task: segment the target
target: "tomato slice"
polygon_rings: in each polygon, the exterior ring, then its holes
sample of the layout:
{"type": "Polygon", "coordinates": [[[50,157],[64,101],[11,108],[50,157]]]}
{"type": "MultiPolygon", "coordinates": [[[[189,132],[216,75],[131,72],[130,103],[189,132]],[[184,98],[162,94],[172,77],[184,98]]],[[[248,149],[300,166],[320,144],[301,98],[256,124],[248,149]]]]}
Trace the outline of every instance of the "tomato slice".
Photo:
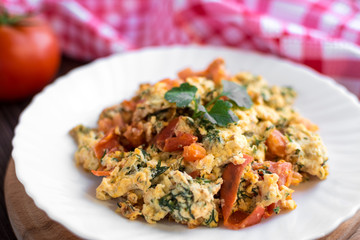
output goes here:
{"type": "Polygon", "coordinates": [[[274,211],[275,208],[279,206],[280,202],[279,204],[279,200],[278,202],[270,204],[270,205],[266,207],[264,214],[264,219],[268,218],[273,215],[274,211]]]}
{"type": "Polygon", "coordinates": [[[186,146],[184,147],[183,156],[185,161],[188,161],[193,162],[201,159],[205,157],[206,155],[206,149],[201,146],[201,145],[196,143],[192,143],[190,146],[186,146]]]}
{"type": "Polygon", "coordinates": [[[167,89],[169,89],[169,90],[173,88],[174,87],[178,87],[183,83],[185,82],[181,79],[172,79],[166,78],[168,79],[164,79],[159,82],[161,82],[166,84],[167,89]]]}
{"type": "Polygon", "coordinates": [[[270,164],[269,171],[270,171],[277,174],[279,176],[278,185],[280,186],[284,185],[288,187],[289,187],[292,181],[292,164],[287,162],[280,161],[278,162],[271,162],[270,164]]]}
{"type": "Polygon", "coordinates": [[[196,76],[201,76],[206,77],[212,79],[215,83],[216,85],[220,85],[222,80],[224,79],[228,79],[228,76],[225,70],[225,63],[223,59],[222,58],[218,58],[209,64],[209,65],[206,70],[196,72],[194,71],[189,68],[187,68],[179,72],[178,75],[181,79],[185,79],[189,77],[196,76]]]}
{"type": "Polygon", "coordinates": [[[275,129],[270,133],[270,134],[266,141],[266,144],[270,152],[274,154],[279,157],[285,157],[286,153],[286,143],[284,135],[279,131],[275,129]]]}
{"type": "Polygon", "coordinates": [[[223,184],[220,191],[220,196],[224,203],[222,207],[222,211],[224,219],[224,226],[230,229],[238,230],[239,229],[254,225],[260,222],[263,217],[265,212],[265,208],[261,206],[256,207],[250,215],[246,213],[241,211],[237,211],[232,214],[232,209],[233,205],[236,201],[237,193],[243,172],[246,166],[253,161],[253,157],[244,154],[245,162],[240,165],[228,164],[224,171],[223,176],[223,184]]]}
{"type": "Polygon", "coordinates": [[[103,171],[91,170],[92,174],[96,176],[110,176],[111,172],[109,171],[103,171]]]}
{"type": "Polygon", "coordinates": [[[188,174],[194,179],[198,177],[200,177],[200,171],[198,170],[196,170],[188,174]]]}
{"type": "Polygon", "coordinates": [[[126,111],[130,111],[132,112],[136,110],[136,107],[137,103],[133,100],[125,100],[122,102],[122,106],[126,111]]]}
{"type": "Polygon", "coordinates": [[[261,206],[257,206],[253,211],[251,214],[247,214],[241,211],[234,212],[226,221],[224,217],[224,226],[230,229],[237,230],[250,226],[254,225],[260,222],[265,212],[265,208],[261,206]]]}
{"type": "Polygon", "coordinates": [[[182,150],[184,146],[188,146],[196,142],[198,138],[195,136],[191,134],[187,133],[182,133],[178,136],[166,139],[165,142],[165,144],[163,150],[165,152],[170,152],[182,150]]]}
{"type": "Polygon", "coordinates": [[[316,124],[312,123],[309,119],[302,117],[300,119],[300,123],[304,124],[305,127],[310,131],[315,132],[319,130],[319,128],[316,124]]]}
{"type": "Polygon", "coordinates": [[[278,175],[279,176],[278,185],[279,187],[283,185],[287,186],[287,187],[291,185],[293,173],[292,170],[292,164],[288,162],[283,161],[275,162],[270,161],[266,161],[263,163],[254,163],[252,166],[254,170],[263,169],[265,169],[269,171],[278,175]]]}
{"type": "Polygon", "coordinates": [[[137,147],[145,143],[145,136],[142,123],[140,122],[136,123],[131,124],[133,125],[128,125],[126,128],[126,130],[123,135],[130,143],[131,147],[137,147]]]}
{"type": "Polygon", "coordinates": [[[115,134],[114,129],[111,131],[106,135],[94,146],[94,150],[96,158],[100,160],[104,155],[104,154],[114,150],[114,149],[118,149],[121,145],[119,143],[119,136],[115,134]]]}
{"type": "Polygon", "coordinates": [[[106,134],[110,131],[115,127],[123,128],[125,125],[125,124],[122,117],[120,113],[118,113],[114,115],[113,118],[107,118],[105,117],[99,120],[98,122],[98,126],[99,130],[104,132],[106,134]]]}
{"type": "Polygon", "coordinates": [[[233,205],[236,201],[237,193],[243,172],[245,168],[249,163],[253,161],[253,157],[252,157],[248,155],[244,154],[245,162],[239,165],[236,165],[232,163],[229,163],[224,170],[222,177],[223,179],[223,183],[221,187],[220,193],[220,197],[223,201],[222,212],[224,218],[224,222],[227,222],[231,214],[233,205]]]}
{"type": "Polygon", "coordinates": [[[300,173],[296,172],[293,171],[291,182],[290,186],[291,185],[298,185],[301,181],[302,183],[302,175],[300,173]]]}
{"type": "Polygon", "coordinates": [[[165,140],[174,136],[175,129],[179,121],[179,118],[176,118],[169,122],[169,123],[166,127],[162,129],[158,135],[156,137],[156,144],[159,149],[163,149],[165,144],[165,140]]]}

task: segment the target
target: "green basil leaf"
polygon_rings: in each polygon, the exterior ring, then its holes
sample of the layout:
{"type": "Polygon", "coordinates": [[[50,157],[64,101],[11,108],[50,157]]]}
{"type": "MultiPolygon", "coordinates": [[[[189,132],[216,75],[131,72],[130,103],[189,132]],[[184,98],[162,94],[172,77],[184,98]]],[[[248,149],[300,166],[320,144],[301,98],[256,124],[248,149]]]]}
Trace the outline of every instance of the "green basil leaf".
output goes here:
{"type": "Polygon", "coordinates": [[[203,105],[199,105],[198,110],[198,111],[203,113],[202,116],[204,118],[213,124],[217,124],[217,121],[211,116],[209,114],[205,107],[203,105]]]}
{"type": "Polygon", "coordinates": [[[170,102],[172,103],[176,103],[177,108],[178,107],[185,107],[187,106],[194,100],[197,89],[195,86],[193,86],[188,83],[184,83],[179,86],[181,87],[175,87],[168,91],[165,95],[165,99],[170,102]]]}
{"type": "Polygon", "coordinates": [[[239,120],[237,116],[230,110],[232,106],[232,104],[230,102],[221,100],[217,100],[211,109],[208,113],[216,122],[217,125],[225,127],[230,123],[236,122],[239,120]]]}
{"type": "Polygon", "coordinates": [[[223,86],[223,95],[224,95],[231,99],[238,107],[242,107],[247,109],[251,107],[253,103],[250,97],[247,92],[246,88],[234,82],[230,81],[223,80],[222,82],[223,86]]]}

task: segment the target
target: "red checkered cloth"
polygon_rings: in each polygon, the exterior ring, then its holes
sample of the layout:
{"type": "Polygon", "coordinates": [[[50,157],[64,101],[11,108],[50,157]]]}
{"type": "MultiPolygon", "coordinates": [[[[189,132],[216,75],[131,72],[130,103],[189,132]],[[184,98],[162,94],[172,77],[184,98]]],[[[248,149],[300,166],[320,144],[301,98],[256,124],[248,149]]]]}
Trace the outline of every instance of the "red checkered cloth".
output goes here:
{"type": "Polygon", "coordinates": [[[355,94],[360,97],[360,1],[352,0],[215,0],[85,0],[67,0],[63,1],[49,0],[0,0],[11,12],[42,11],[60,37],[63,50],[67,55],[75,58],[89,60],[116,52],[120,52],[150,46],[197,43],[201,44],[224,45],[267,52],[305,64],[320,72],[333,77],[355,94]]]}

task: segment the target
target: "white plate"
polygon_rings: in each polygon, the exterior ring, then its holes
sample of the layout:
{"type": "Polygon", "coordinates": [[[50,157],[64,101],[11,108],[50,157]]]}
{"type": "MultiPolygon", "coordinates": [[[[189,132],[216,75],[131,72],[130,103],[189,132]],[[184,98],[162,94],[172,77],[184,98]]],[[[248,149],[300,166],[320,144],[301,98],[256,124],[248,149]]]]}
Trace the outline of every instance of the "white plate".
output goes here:
{"type": "Polygon", "coordinates": [[[180,47],[147,49],[101,59],[73,71],[46,88],[42,93],[38,94],[21,116],[13,142],[13,155],[15,162],[17,176],[38,207],[42,209],[52,218],[80,237],[92,239],[139,239],[145,238],[158,240],[163,238],[180,239],[261,239],[265,236],[269,239],[305,239],[321,237],[333,230],[343,221],[352,216],[360,206],[360,104],[356,98],[332,80],[304,67],[273,57],[226,48],[194,47],[180,47]],[[293,86],[299,94],[295,106],[304,115],[320,126],[320,134],[328,148],[330,173],[327,180],[306,183],[297,188],[294,198],[298,205],[296,210],[273,217],[254,226],[238,231],[228,230],[222,227],[212,229],[201,227],[191,230],[182,225],[164,222],[154,225],[147,224],[143,221],[130,221],[115,213],[115,202],[105,202],[95,199],[95,189],[101,180],[76,167],[73,158],[76,147],[68,132],[74,126],[81,123],[94,127],[101,109],[131,97],[141,82],[154,82],[167,77],[175,77],[177,71],[189,66],[195,69],[202,69],[217,56],[226,59],[227,67],[232,74],[244,70],[263,75],[272,84],[293,86]]]}

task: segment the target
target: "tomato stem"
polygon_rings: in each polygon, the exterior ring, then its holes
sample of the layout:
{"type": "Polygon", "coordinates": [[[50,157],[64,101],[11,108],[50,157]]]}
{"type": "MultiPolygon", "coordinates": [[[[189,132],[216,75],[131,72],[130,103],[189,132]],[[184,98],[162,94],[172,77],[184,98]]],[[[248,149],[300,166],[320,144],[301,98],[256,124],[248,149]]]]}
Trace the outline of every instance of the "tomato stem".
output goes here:
{"type": "Polygon", "coordinates": [[[22,25],[26,25],[26,23],[24,20],[29,16],[27,15],[13,15],[9,14],[9,13],[4,7],[0,7],[0,26],[3,25],[8,25],[15,26],[22,25]]]}

